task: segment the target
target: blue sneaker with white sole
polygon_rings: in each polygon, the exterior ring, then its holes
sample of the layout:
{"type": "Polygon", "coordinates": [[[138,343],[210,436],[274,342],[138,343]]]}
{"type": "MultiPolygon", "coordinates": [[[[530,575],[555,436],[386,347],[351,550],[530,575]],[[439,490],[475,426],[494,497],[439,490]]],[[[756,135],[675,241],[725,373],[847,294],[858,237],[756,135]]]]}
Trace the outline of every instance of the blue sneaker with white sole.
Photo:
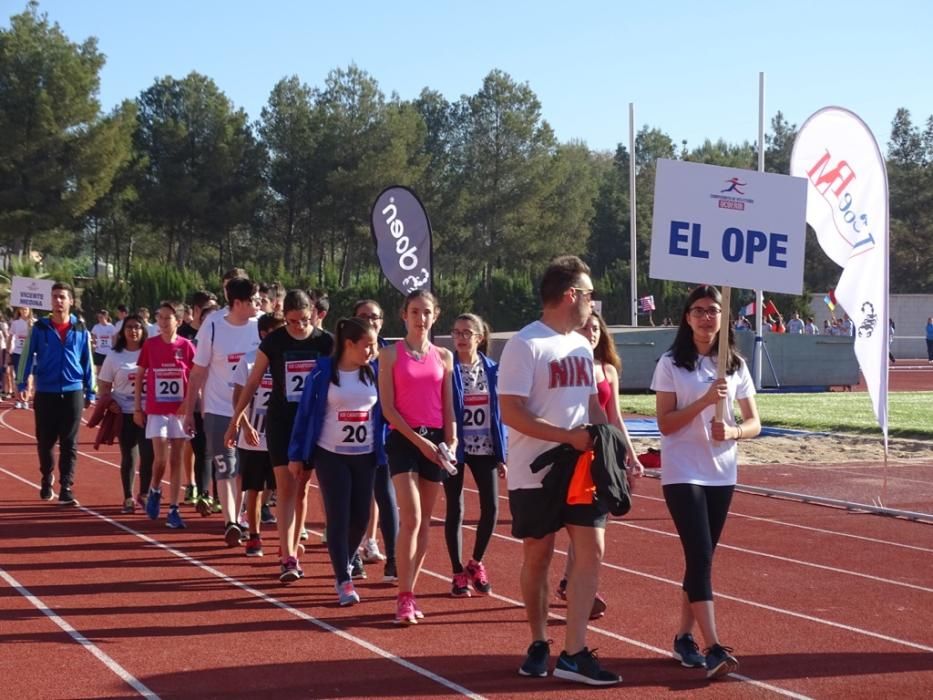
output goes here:
{"type": "Polygon", "coordinates": [[[673,657],[680,662],[683,667],[690,668],[697,668],[704,667],[706,662],[706,657],[701,653],[691,633],[687,633],[679,637],[675,636],[673,644],[673,657]]]}

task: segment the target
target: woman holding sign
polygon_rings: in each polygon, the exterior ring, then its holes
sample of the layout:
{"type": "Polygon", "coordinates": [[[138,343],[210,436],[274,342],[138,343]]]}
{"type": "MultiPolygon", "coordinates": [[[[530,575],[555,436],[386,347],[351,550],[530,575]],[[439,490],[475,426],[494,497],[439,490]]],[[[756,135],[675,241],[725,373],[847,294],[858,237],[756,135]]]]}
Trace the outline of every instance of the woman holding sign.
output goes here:
{"type": "Polygon", "coordinates": [[[266,440],[275,475],[281,562],[279,578],[283,583],[295,582],[303,575],[298,559],[299,537],[310,472],[306,470],[297,481],[288,468],[288,449],[297,410],[307,380],[318,358],[330,355],[334,345],[333,336],[314,327],[315,313],[313,303],[306,292],[299,290],[289,290],[284,301],[285,326],[272,332],[261,341],[252,370],[236,404],[225,438],[226,444],[233,446],[245,412],[268,367],[272,376],[272,388],[266,416],[266,440]]]}
{"type": "Polygon", "coordinates": [[[720,643],[715,620],[711,576],[713,554],[727,516],[737,477],[737,441],[758,436],[761,427],[756,405],[754,386],[746,365],[735,349],[733,331],[729,329],[726,344],[719,345],[724,310],[719,289],[704,285],[693,289],[686,302],[673,345],[658,361],[651,387],[656,393],[656,406],[663,458],[661,476],[664,497],[681,540],[686,566],[683,584],[680,627],[674,639],[674,656],[685,667],[706,667],[707,678],[718,678],[734,671],[739,666],[730,648],[720,643]],[[702,656],[691,633],[697,624],[708,647],[702,656]],[[732,407],[738,399],[743,423],[736,424],[732,407]],[[717,419],[717,404],[726,404],[721,419],[717,419]]]}

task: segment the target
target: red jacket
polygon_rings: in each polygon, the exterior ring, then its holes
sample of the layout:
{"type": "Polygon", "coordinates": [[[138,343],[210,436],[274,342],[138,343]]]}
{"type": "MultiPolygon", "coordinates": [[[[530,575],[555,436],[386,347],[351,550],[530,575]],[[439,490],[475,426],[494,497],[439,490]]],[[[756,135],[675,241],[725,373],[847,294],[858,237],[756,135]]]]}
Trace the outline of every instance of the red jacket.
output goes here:
{"type": "Polygon", "coordinates": [[[121,431],[123,415],[117,403],[112,397],[97,402],[93,413],[87,425],[92,428],[99,426],[94,445],[94,449],[98,451],[101,444],[112,445],[119,437],[121,431]]]}

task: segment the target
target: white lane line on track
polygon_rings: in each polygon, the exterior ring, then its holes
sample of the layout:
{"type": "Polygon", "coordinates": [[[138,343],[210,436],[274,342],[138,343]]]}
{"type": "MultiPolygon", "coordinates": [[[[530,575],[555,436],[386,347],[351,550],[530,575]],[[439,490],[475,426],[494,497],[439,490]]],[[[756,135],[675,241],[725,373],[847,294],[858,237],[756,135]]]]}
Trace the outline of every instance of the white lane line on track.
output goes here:
{"type": "MultiPolygon", "coordinates": [[[[724,549],[783,562],[861,578],[884,584],[898,586],[933,594],[933,588],[899,581],[859,572],[777,555],[727,544],[720,542],[716,548],[724,549]]],[[[610,524],[676,539],[680,539],[677,534],[628,522],[616,520],[609,520],[610,524]]]]}
{"type": "MultiPolygon", "coordinates": [[[[794,528],[816,533],[848,538],[871,543],[929,553],[933,553],[933,548],[925,547],[849,533],[810,526],[769,518],[741,513],[730,509],[729,516],[742,518],[760,522],[794,528]]],[[[633,494],[638,498],[664,503],[664,499],[660,497],[637,494],[633,494]]],[[[928,526],[921,523],[910,523],[911,525],[928,526]]],[[[745,496],[758,497],[753,494],[741,494],[745,496]]]]}
{"type": "MultiPolygon", "coordinates": [[[[163,550],[243,591],[296,617],[312,624],[343,639],[421,676],[435,682],[453,692],[475,700],[484,700],[484,697],[448,679],[377,646],[363,639],[337,628],[326,622],[256,589],[222,572],[179,550],[119,522],[88,507],[79,505],[75,508],[95,517],[147,543],[163,550]]],[[[0,471],[17,480],[38,489],[39,485],[0,466],[0,471]]],[[[0,415],[0,422],[6,424],[0,415]]]]}
{"type": "MultiPolygon", "coordinates": [[[[755,521],[794,528],[816,533],[853,539],[871,543],[928,553],[933,553],[933,548],[925,547],[849,533],[803,525],[765,517],[746,514],[730,509],[729,516],[743,518],[755,521]]],[[[636,493],[633,497],[664,503],[663,498],[636,493]]],[[[464,486],[464,491],[478,494],[478,490],[464,486]]],[[[508,497],[500,494],[499,499],[508,502],[508,497]]],[[[914,525],[927,526],[921,523],[910,523],[914,525]]],[[[752,494],[741,494],[747,496],[755,496],[752,494]]]]}
{"type": "MultiPolygon", "coordinates": [[[[128,685],[134,689],[140,696],[153,700],[158,700],[159,696],[131,674],[112,658],[79,632],[40,599],[34,595],[4,569],[0,568],[0,577],[8,583],[14,590],[48,618],[128,685]]],[[[3,472],[7,470],[0,468],[3,472]]]]}

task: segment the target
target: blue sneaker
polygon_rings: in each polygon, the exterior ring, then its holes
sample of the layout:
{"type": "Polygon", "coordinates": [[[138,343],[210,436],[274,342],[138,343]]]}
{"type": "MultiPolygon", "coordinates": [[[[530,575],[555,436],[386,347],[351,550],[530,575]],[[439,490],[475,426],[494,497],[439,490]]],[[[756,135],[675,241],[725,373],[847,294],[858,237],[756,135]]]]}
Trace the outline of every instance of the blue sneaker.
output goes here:
{"type": "Polygon", "coordinates": [[[550,640],[546,641],[539,640],[533,642],[528,648],[526,658],[519,670],[519,674],[523,676],[534,677],[546,677],[548,674],[550,640]]]}
{"type": "Polygon", "coordinates": [[[707,671],[707,678],[712,679],[719,678],[729,674],[737,670],[739,663],[737,659],[731,655],[733,648],[722,646],[716,643],[706,650],[705,664],[707,671]]]}
{"type": "Polygon", "coordinates": [[[360,598],[353,585],[352,581],[347,581],[335,584],[338,595],[338,602],[341,607],[345,607],[354,605],[360,602],[360,598]]]}
{"type": "Polygon", "coordinates": [[[680,661],[682,666],[688,668],[695,668],[704,667],[706,660],[705,656],[701,654],[698,646],[691,633],[687,633],[679,637],[675,636],[673,644],[673,656],[676,660],[680,661]]]}
{"type": "Polygon", "coordinates": [[[177,529],[184,529],[186,526],[181,517],[177,506],[171,506],[169,510],[166,524],[168,528],[177,529]]]}
{"type": "Polygon", "coordinates": [[[554,676],[566,680],[597,686],[606,686],[620,683],[623,679],[616,674],[601,668],[595,651],[584,647],[581,651],[572,655],[562,652],[555,667],[554,676]]]}
{"type": "Polygon", "coordinates": [[[158,519],[160,512],[160,506],[162,494],[160,490],[150,489],[150,491],[146,503],[146,512],[148,517],[153,520],[158,519]]]}

